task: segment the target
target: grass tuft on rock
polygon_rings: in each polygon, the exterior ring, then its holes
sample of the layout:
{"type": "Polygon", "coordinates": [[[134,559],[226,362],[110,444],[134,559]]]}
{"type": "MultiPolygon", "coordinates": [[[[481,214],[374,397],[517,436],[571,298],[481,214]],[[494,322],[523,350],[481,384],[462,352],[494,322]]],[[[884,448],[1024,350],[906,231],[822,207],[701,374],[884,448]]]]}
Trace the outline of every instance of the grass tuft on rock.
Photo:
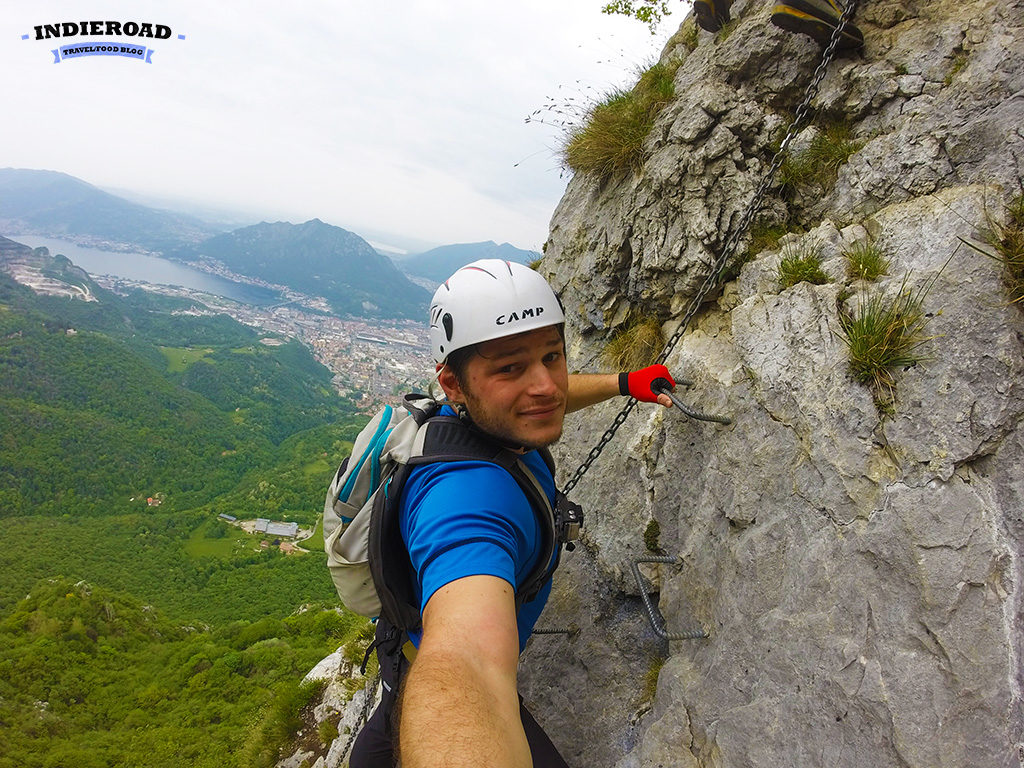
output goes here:
{"type": "Polygon", "coordinates": [[[962,49],[958,48],[953,52],[950,69],[944,78],[943,84],[948,87],[952,83],[956,76],[966,65],[969,59],[969,54],[962,49]]]}
{"type": "Polygon", "coordinates": [[[1024,192],[1008,202],[1005,211],[1005,222],[1001,224],[990,224],[985,237],[995,251],[994,255],[1003,265],[1003,280],[1011,303],[1016,303],[1024,309],[1024,234],[1024,192]]]}
{"type": "Polygon", "coordinates": [[[819,126],[809,145],[802,151],[786,157],[780,168],[779,176],[784,196],[791,197],[796,188],[815,185],[826,191],[831,191],[837,179],[839,168],[847,162],[850,156],[856,152],[863,146],[863,142],[852,139],[849,124],[838,121],[829,121],[819,126]]]}
{"type": "Polygon", "coordinates": [[[993,244],[1004,265],[1004,281],[1009,292],[1011,302],[1020,304],[1024,296],[1024,193],[1016,197],[1007,207],[1007,219],[1005,224],[999,228],[997,240],[993,244]]]}
{"type": "Polygon", "coordinates": [[[858,242],[843,252],[843,256],[845,260],[847,277],[852,280],[862,280],[873,281],[883,275],[887,275],[891,264],[881,247],[872,242],[858,242]]]}
{"type": "Polygon", "coordinates": [[[250,735],[244,749],[244,764],[258,768],[272,768],[286,753],[287,748],[293,741],[297,732],[304,726],[302,711],[321,697],[326,685],[324,679],[306,682],[286,681],[278,685],[274,690],[273,698],[266,708],[261,722],[250,735]]]}
{"type": "Polygon", "coordinates": [[[964,238],[959,238],[963,244],[984,255],[1000,262],[1003,266],[1002,279],[1011,304],[1016,304],[1024,310],[1024,249],[1024,192],[1013,198],[1005,206],[1003,223],[996,221],[990,214],[986,212],[986,227],[982,233],[983,239],[993,250],[988,250],[964,238]]]}
{"type": "Polygon", "coordinates": [[[641,705],[649,703],[654,700],[657,690],[657,686],[661,670],[666,660],[660,656],[651,656],[643,680],[643,686],[640,697],[640,701],[641,705]]]}
{"type": "Polygon", "coordinates": [[[665,341],[660,321],[656,316],[636,314],[624,327],[613,335],[601,355],[612,370],[623,371],[632,371],[653,364],[663,348],[665,341]]]}
{"type": "Polygon", "coordinates": [[[883,411],[890,412],[894,402],[895,372],[915,365],[924,359],[919,348],[930,338],[925,333],[925,318],[922,307],[930,284],[916,290],[909,289],[905,277],[899,291],[894,297],[887,297],[880,291],[862,301],[853,312],[840,312],[839,322],[847,349],[851,374],[858,381],[872,387],[876,403],[883,411]]]}
{"type": "Polygon", "coordinates": [[[763,219],[757,219],[751,226],[749,232],[750,239],[746,250],[748,259],[753,257],[765,250],[773,250],[778,247],[779,240],[794,229],[785,223],[771,221],[763,219]]]}
{"type": "Polygon", "coordinates": [[[638,172],[646,158],[644,144],[658,113],[675,95],[674,77],[679,64],[657,62],[642,73],[636,85],[630,90],[616,89],[589,109],[582,125],[570,131],[562,148],[562,157],[566,166],[578,173],[592,173],[604,178],[626,170],[638,172]]]}
{"type": "Polygon", "coordinates": [[[327,720],[323,720],[317,727],[319,741],[325,746],[329,746],[338,738],[339,734],[337,723],[327,720]]]}
{"type": "Polygon", "coordinates": [[[678,30],[672,35],[664,46],[664,50],[668,51],[678,45],[682,45],[690,52],[694,51],[698,45],[698,32],[695,18],[691,16],[685,20],[678,30]]]}
{"type": "Polygon", "coordinates": [[[783,257],[778,268],[778,279],[780,287],[784,290],[801,282],[807,282],[818,285],[822,285],[831,282],[830,276],[822,270],[820,247],[803,243],[797,246],[789,246],[783,250],[783,257]]]}
{"type": "Polygon", "coordinates": [[[733,18],[723,24],[721,28],[715,33],[715,38],[716,44],[722,44],[728,39],[738,26],[739,22],[739,18],[733,18]]]}

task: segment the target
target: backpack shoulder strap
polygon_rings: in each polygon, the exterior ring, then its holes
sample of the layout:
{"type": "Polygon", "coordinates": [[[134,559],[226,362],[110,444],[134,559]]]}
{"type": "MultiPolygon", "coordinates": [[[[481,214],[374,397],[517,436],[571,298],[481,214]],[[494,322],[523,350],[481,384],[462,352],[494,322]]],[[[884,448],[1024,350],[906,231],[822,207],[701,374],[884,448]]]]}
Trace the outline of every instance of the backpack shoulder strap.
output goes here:
{"type": "MultiPolygon", "coordinates": [[[[414,600],[413,568],[400,531],[399,513],[401,494],[409,474],[414,467],[437,462],[484,461],[498,465],[507,471],[519,485],[538,518],[542,538],[541,555],[516,592],[516,609],[536,596],[558,564],[559,538],[556,533],[555,513],[542,485],[517,455],[454,416],[427,416],[418,431],[407,461],[400,464],[392,475],[384,480],[383,493],[377,494],[369,535],[371,572],[382,604],[382,614],[394,625],[408,631],[418,628],[421,620],[418,606],[414,600]]],[[[553,470],[554,464],[549,452],[542,450],[544,461],[553,470]]]]}
{"type": "Polygon", "coordinates": [[[418,393],[410,393],[405,396],[403,400],[406,409],[413,417],[418,424],[423,424],[440,410],[441,404],[436,400],[430,396],[418,393]]]}

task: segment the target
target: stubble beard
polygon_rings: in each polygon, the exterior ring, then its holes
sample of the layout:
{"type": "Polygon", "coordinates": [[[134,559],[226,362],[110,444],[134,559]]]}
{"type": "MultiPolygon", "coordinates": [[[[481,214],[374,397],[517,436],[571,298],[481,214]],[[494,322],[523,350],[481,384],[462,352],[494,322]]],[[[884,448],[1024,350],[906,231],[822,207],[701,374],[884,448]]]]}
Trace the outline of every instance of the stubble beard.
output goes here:
{"type": "Polygon", "coordinates": [[[476,427],[490,436],[505,444],[524,448],[528,450],[535,450],[547,447],[557,442],[561,437],[563,430],[563,424],[559,425],[558,432],[552,439],[539,443],[523,439],[521,436],[515,434],[498,419],[492,419],[476,398],[468,392],[464,391],[466,402],[464,406],[472,421],[476,427]]]}

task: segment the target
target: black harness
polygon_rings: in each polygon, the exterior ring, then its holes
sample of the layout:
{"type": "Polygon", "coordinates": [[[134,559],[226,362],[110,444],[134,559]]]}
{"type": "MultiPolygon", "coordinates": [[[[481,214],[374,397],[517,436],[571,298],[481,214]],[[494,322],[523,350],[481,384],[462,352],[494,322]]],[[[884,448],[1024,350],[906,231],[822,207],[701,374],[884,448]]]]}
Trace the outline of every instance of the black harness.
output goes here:
{"type": "MultiPolygon", "coordinates": [[[[367,651],[364,667],[372,649],[383,647],[389,657],[400,651],[408,634],[421,628],[422,620],[415,592],[415,573],[400,530],[400,506],[404,485],[414,467],[440,462],[483,461],[497,465],[509,473],[523,492],[538,519],[542,543],[540,555],[515,593],[516,611],[535,598],[558,566],[563,543],[570,550],[582,524],[582,510],[556,490],[556,505],[552,506],[540,483],[516,453],[459,417],[438,414],[441,405],[420,395],[406,395],[406,407],[420,426],[413,457],[382,481],[384,491],[375,498],[368,536],[370,569],[382,607],[376,639],[367,651]]],[[[555,469],[553,458],[545,447],[538,450],[553,476],[555,469]]]]}

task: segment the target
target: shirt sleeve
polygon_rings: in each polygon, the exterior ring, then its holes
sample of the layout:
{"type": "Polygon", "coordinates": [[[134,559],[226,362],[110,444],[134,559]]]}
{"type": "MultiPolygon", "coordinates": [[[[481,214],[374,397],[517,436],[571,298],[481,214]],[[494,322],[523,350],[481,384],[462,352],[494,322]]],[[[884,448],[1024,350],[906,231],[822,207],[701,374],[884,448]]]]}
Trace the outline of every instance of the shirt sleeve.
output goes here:
{"type": "Polygon", "coordinates": [[[461,578],[474,575],[491,575],[507,581],[514,589],[538,555],[538,525],[535,514],[519,486],[507,471],[487,462],[434,463],[414,470],[402,493],[401,528],[413,566],[419,578],[421,612],[433,594],[444,585],[461,578]]]}

